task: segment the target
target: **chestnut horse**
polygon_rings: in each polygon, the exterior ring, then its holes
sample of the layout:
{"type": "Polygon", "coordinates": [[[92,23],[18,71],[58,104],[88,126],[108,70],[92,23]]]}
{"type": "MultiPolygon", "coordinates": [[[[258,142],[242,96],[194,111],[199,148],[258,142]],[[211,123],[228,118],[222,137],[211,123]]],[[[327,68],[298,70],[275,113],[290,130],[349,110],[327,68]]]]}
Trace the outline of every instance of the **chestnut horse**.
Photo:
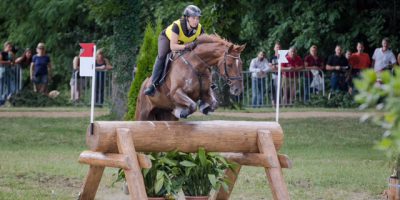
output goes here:
{"type": "Polygon", "coordinates": [[[217,102],[210,87],[212,83],[211,72],[211,66],[217,66],[219,73],[226,81],[230,88],[231,95],[239,95],[243,90],[242,67],[242,62],[240,58],[240,54],[246,45],[239,46],[231,43],[223,39],[217,35],[208,35],[204,34],[197,38],[197,47],[191,51],[181,52],[174,56],[175,58],[170,64],[170,69],[162,85],[157,88],[157,93],[153,96],[146,96],[143,91],[147,87],[151,84],[150,78],[146,79],[141,86],[140,93],[137,100],[135,116],[136,120],[156,120],[175,121],[181,118],[185,118],[196,111],[197,106],[196,102],[200,101],[199,107],[200,111],[207,115],[209,111],[214,111],[217,106],[217,102]]]}

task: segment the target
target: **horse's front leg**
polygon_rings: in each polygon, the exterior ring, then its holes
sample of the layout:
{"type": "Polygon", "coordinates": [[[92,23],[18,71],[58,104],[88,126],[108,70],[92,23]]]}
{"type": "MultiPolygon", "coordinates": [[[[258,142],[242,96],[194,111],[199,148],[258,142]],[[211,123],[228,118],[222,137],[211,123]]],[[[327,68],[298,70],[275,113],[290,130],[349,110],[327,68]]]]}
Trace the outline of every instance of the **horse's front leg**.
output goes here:
{"type": "Polygon", "coordinates": [[[188,98],[187,94],[180,88],[176,90],[174,94],[171,94],[173,99],[175,102],[176,108],[171,112],[178,118],[187,118],[188,116],[196,111],[197,104],[189,97],[188,98]]]}
{"type": "Polygon", "coordinates": [[[211,88],[203,95],[203,96],[200,102],[199,108],[202,113],[206,115],[210,112],[214,112],[217,108],[218,106],[218,102],[215,97],[214,92],[211,88]]]}

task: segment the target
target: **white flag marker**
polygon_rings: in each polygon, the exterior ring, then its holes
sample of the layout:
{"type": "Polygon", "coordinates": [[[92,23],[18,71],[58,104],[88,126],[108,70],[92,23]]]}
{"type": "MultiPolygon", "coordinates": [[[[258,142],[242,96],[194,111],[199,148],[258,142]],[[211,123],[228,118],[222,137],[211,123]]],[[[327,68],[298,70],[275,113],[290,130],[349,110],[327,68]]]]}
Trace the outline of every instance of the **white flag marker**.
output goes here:
{"type": "Polygon", "coordinates": [[[80,76],[92,77],[91,94],[91,112],[90,117],[91,129],[91,133],[93,133],[94,110],[95,89],[95,69],[96,49],[96,45],[93,43],[79,43],[82,48],[82,50],[80,54],[80,76]]]}
{"type": "Polygon", "coordinates": [[[280,99],[281,81],[281,65],[282,63],[286,63],[289,61],[286,58],[286,56],[288,52],[288,50],[279,50],[278,53],[278,80],[276,88],[277,94],[276,111],[276,122],[279,122],[279,117],[280,99]]]}

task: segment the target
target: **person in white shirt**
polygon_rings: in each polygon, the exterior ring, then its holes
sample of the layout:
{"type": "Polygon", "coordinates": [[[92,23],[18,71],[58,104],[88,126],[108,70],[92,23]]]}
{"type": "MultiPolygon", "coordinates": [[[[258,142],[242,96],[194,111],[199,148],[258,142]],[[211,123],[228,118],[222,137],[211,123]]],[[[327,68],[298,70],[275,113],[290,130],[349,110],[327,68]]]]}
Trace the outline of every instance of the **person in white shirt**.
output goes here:
{"type": "Polygon", "coordinates": [[[265,79],[267,75],[267,72],[271,71],[271,69],[268,64],[268,60],[265,58],[265,54],[266,55],[264,51],[259,51],[258,56],[251,61],[249,70],[252,74],[252,103],[253,107],[259,107],[264,104],[264,99],[266,88],[265,79]]]}
{"type": "Polygon", "coordinates": [[[396,59],[394,54],[393,53],[389,48],[389,40],[388,38],[384,38],[382,41],[382,47],[380,48],[375,49],[374,53],[372,57],[372,65],[374,68],[375,72],[381,72],[384,70],[390,69],[392,65],[396,63],[396,59]]]}

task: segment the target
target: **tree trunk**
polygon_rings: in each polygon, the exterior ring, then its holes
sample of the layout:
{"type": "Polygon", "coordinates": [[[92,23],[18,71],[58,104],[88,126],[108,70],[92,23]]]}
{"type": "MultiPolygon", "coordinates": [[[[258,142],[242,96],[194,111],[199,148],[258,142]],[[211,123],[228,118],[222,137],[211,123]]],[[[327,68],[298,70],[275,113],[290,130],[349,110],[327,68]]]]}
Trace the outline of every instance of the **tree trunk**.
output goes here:
{"type": "Polygon", "coordinates": [[[138,27],[139,18],[137,14],[140,10],[138,0],[128,0],[128,1],[122,14],[114,19],[113,26],[113,30],[114,34],[112,39],[113,43],[111,51],[113,56],[112,62],[114,69],[113,68],[112,89],[112,93],[111,114],[117,119],[122,120],[127,110],[127,99],[129,88],[131,84],[133,67],[135,62],[138,45],[138,39],[140,30],[138,27]]]}

